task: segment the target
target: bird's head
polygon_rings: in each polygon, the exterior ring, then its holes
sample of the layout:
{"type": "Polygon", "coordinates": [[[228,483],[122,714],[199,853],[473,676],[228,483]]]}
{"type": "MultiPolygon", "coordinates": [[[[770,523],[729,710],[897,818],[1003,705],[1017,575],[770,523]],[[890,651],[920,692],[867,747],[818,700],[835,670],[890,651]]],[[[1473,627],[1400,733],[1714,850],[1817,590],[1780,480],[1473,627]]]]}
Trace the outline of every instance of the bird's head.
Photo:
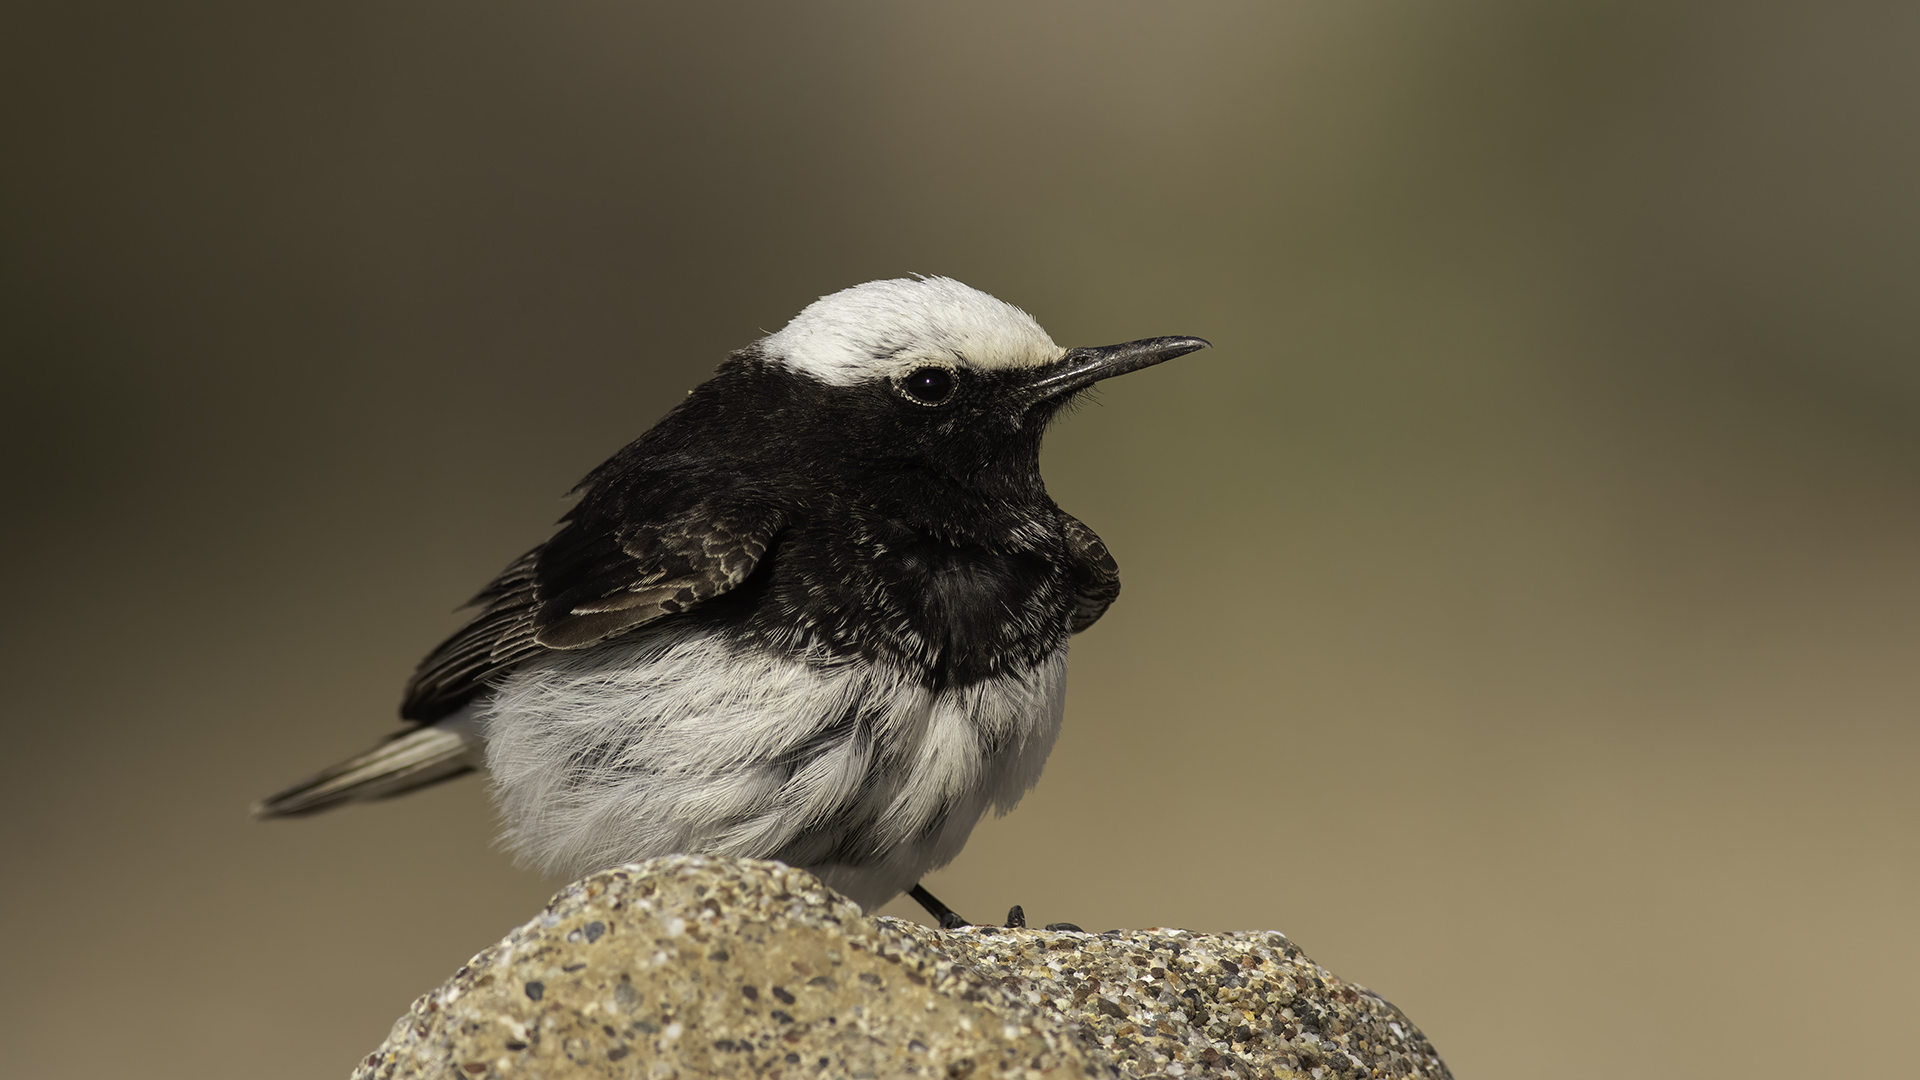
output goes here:
{"type": "Polygon", "coordinates": [[[1208,346],[1198,337],[1163,337],[1090,348],[1061,348],[1026,311],[947,277],[869,281],[819,299],[759,345],[762,356],[790,373],[825,385],[821,397],[834,403],[849,450],[873,460],[915,459],[957,478],[980,478],[1011,468],[1037,476],[1038,440],[1048,421],[1076,394],[1100,380],[1150,366],[1208,346]]]}

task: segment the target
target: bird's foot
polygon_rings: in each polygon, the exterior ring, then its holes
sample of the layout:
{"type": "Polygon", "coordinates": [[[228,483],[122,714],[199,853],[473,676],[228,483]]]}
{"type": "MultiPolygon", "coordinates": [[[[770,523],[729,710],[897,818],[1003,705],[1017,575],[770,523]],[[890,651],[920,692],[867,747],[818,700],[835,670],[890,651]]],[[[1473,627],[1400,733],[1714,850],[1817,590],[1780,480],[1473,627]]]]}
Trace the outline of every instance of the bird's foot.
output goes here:
{"type": "MultiPolygon", "coordinates": [[[[922,886],[917,884],[909,890],[908,895],[922,906],[937,922],[942,930],[952,930],[972,925],[922,886]]],[[[1022,905],[1014,905],[1008,912],[1005,927],[1012,929],[1024,929],[1028,926],[1022,905]]],[[[1084,932],[1078,925],[1066,922],[1046,924],[1045,929],[1052,932],[1068,931],[1075,932],[1084,932]]]]}
{"type": "MultiPolygon", "coordinates": [[[[1028,928],[1023,907],[1015,904],[1009,911],[1006,924],[1006,928],[1028,928]]],[[[1058,922],[1045,925],[1044,929],[1051,932],[1067,931],[1078,932],[1085,932],[1075,924],[1067,922],[1058,922]]]]}

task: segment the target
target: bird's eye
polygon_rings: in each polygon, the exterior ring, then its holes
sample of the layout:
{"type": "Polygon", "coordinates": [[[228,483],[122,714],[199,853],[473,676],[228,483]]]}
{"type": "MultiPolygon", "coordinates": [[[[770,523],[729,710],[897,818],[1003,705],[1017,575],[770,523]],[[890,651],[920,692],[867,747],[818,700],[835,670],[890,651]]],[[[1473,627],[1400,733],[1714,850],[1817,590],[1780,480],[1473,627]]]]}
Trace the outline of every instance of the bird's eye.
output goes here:
{"type": "Polygon", "coordinates": [[[928,366],[914,370],[901,380],[900,385],[904,393],[915,402],[925,405],[938,405],[944,403],[953,395],[956,384],[953,372],[945,367],[928,366]]]}

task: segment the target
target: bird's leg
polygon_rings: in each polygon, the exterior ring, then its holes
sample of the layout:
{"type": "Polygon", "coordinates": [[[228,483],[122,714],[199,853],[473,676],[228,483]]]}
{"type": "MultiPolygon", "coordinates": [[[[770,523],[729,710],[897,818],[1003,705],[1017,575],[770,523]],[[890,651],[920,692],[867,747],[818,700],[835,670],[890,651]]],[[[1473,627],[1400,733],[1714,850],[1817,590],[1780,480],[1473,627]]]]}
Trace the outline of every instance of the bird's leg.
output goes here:
{"type": "Polygon", "coordinates": [[[949,930],[971,925],[952,909],[935,897],[921,885],[917,884],[909,890],[909,895],[936,919],[941,929],[949,930]]]}
{"type": "MultiPolygon", "coordinates": [[[[938,899],[922,886],[917,884],[909,890],[908,894],[936,919],[941,929],[951,930],[971,925],[956,912],[938,899]]],[[[1015,904],[1007,913],[1006,928],[1027,929],[1024,907],[1015,904]]],[[[1061,931],[1084,932],[1078,925],[1062,922],[1046,924],[1045,930],[1057,932],[1061,931]]]]}

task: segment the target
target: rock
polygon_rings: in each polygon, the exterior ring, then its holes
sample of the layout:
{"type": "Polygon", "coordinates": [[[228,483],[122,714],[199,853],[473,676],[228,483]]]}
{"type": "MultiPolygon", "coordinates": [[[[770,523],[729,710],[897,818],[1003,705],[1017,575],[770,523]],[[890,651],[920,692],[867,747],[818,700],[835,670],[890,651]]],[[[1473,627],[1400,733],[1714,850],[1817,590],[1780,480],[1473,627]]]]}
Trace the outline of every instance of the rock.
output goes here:
{"type": "Polygon", "coordinates": [[[1262,1077],[1449,1077],[1446,1068],[1418,1030],[1384,999],[1332,977],[1278,933],[1210,935],[1164,930],[1097,934],[980,928],[943,932],[900,920],[870,918],[805,872],[772,862],[675,855],[598,873],[559,892],[544,913],[476,957],[439,989],[420,998],[354,1074],[355,1080],[456,1077],[543,1080],[646,1077],[1135,1077],[1192,1075],[1262,1077]]]}
{"type": "Polygon", "coordinates": [[[1078,1031],[1122,1077],[1174,1076],[1316,1078],[1415,1077],[1448,1078],[1451,1074],[1423,1035],[1395,1006],[1363,987],[1342,982],[1278,932],[1213,934],[1161,929],[1087,934],[977,928],[943,933],[911,924],[896,924],[1000,986],[1009,998],[1078,1031]]]}

